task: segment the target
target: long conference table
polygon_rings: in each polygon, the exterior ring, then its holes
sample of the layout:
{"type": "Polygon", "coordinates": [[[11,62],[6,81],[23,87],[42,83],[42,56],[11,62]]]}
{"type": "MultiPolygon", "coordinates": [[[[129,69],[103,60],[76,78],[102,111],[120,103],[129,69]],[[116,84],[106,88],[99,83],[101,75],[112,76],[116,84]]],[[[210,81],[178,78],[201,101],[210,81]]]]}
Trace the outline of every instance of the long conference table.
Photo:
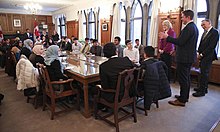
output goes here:
{"type": "Polygon", "coordinates": [[[92,108],[89,106],[89,101],[88,84],[91,83],[95,82],[100,81],[99,72],[99,65],[106,61],[108,59],[104,57],[90,55],[78,54],[71,54],[67,56],[69,57],[61,57],[61,62],[66,66],[64,66],[66,70],[65,69],[65,74],[75,80],[83,84],[84,98],[84,108],[82,109],[81,110],[82,115],[87,118],[91,117],[92,108]]]}

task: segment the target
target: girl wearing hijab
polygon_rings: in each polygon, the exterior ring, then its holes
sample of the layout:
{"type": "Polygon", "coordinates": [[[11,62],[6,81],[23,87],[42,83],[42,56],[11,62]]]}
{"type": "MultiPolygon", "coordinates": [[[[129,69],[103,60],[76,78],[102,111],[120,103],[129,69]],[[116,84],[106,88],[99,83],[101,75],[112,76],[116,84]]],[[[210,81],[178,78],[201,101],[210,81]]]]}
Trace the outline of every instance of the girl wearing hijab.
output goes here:
{"type": "Polygon", "coordinates": [[[60,61],[59,60],[58,55],[59,47],[56,45],[52,45],[48,47],[45,53],[45,61],[44,61],[47,67],[47,68],[50,78],[51,81],[59,81],[60,79],[67,80],[68,78],[67,76],[62,73],[63,69],[63,67],[60,61]]]}
{"type": "Polygon", "coordinates": [[[45,64],[44,61],[43,55],[44,51],[43,45],[35,45],[33,49],[32,48],[32,52],[29,58],[29,59],[33,65],[35,67],[36,67],[36,63],[45,64]]]}
{"type": "Polygon", "coordinates": [[[32,51],[33,45],[33,41],[31,39],[27,39],[25,40],[24,41],[24,45],[22,49],[21,50],[21,54],[24,54],[28,59],[32,51]]]}

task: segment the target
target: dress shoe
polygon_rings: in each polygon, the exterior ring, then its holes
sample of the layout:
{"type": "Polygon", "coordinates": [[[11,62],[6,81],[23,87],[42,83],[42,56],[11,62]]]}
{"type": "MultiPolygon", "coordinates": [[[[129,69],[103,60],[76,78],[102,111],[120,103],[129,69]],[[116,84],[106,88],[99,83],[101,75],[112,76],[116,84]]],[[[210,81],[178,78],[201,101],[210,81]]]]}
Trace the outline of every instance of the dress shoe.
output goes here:
{"type": "Polygon", "coordinates": [[[180,106],[185,107],[185,103],[178,101],[180,100],[175,100],[173,101],[168,101],[169,104],[176,106],[180,106]]]}
{"type": "MultiPolygon", "coordinates": [[[[175,95],[174,97],[177,99],[181,98],[180,97],[180,95],[175,95]]],[[[185,101],[188,102],[188,99],[185,101]]]]}
{"type": "Polygon", "coordinates": [[[200,97],[205,96],[205,93],[201,92],[198,92],[191,94],[195,97],[200,97]]]}
{"type": "MultiPolygon", "coordinates": [[[[194,91],[199,92],[199,88],[194,88],[194,91]]],[[[207,88],[205,91],[205,94],[209,93],[208,92],[207,88]]]]}

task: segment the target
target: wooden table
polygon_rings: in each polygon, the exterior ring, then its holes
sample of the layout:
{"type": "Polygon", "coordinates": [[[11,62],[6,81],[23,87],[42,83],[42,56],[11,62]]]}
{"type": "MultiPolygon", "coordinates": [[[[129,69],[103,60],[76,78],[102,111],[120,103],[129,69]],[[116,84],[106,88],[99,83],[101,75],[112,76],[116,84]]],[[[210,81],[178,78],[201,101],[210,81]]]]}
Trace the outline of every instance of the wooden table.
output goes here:
{"type": "Polygon", "coordinates": [[[68,57],[67,62],[68,62],[67,67],[66,74],[70,77],[74,79],[83,84],[84,98],[84,107],[83,111],[81,111],[84,116],[84,117],[88,118],[91,117],[91,108],[89,107],[88,94],[88,84],[91,83],[96,82],[100,80],[99,73],[99,65],[108,59],[104,58],[106,57],[92,56],[86,56],[82,54],[78,54],[80,55],[72,56],[68,57]]]}

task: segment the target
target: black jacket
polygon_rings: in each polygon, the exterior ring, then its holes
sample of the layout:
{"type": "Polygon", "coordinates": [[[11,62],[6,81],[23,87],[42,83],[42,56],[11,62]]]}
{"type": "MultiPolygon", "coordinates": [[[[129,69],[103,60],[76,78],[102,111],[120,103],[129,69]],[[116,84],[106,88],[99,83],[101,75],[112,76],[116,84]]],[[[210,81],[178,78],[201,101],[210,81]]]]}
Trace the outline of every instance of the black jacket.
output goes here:
{"type": "Polygon", "coordinates": [[[183,63],[194,63],[196,60],[196,47],[199,33],[197,27],[194,22],[191,22],[187,24],[181,32],[178,38],[173,38],[169,36],[167,38],[167,42],[170,42],[176,45],[176,62],[183,63]]]}
{"type": "MultiPolygon", "coordinates": [[[[133,68],[133,64],[132,63],[129,59],[128,57],[113,57],[115,58],[111,58],[107,61],[101,64],[100,67],[99,72],[100,70],[99,76],[100,74],[101,85],[103,89],[116,89],[116,86],[119,73],[126,69],[130,69],[133,68]]],[[[110,102],[113,102],[114,100],[114,95],[110,93],[106,94],[104,92],[101,96],[105,99],[110,102]]],[[[120,97],[122,96],[121,94],[120,97]]],[[[120,93],[122,93],[121,91],[120,93]]]]}
{"type": "Polygon", "coordinates": [[[60,61],[58,60],[54,60],[49,67],[47,64],[47,68],[49,75],[51,81],[59,81],[60,79],[67,80],[68,78],[61,72],[61,68],[60,61]]]}
{"type": "Polygon", "coordinates": [[[167,76],[167,67],[165,63],[161,61],[155,61],[149,60],[142,63],[142,68],[146,69],[145,70],[144,79],[144,108],[149,110],[153,100],[158,100],[166,98],[171,96],[171,91],[169,83],[167,76]],[[149,61],[150,61],[154,62],[150,64],[149,61]]]}
{"type": "Polygon", "coordinates": [[[199,54],[202,54],[203,56],[203,58],[201,59],[214,60],[216,59],[217,61],[217,54],[215,50],[217,44],[219,40],[219,35],[218,31],[214,28],[211,28],[211,29],[208,33],[204,38],[205,39],[201,39],[200,44],[198,50],[199,54]]]}

